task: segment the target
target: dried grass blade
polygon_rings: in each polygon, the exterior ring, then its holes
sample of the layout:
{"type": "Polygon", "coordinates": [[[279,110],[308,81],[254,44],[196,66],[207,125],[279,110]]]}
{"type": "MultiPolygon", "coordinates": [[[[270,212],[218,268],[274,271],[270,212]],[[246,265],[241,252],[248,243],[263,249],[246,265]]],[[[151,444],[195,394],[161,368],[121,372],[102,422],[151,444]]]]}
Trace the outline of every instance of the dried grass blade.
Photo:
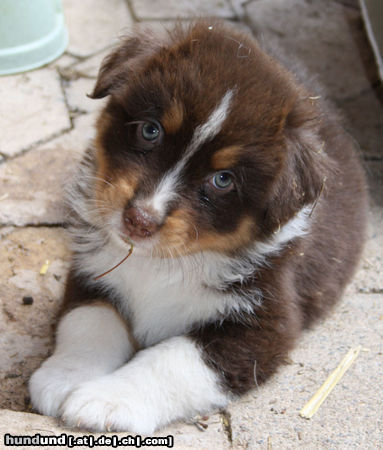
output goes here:
{"type": "Polygon", "coordinates": [[[133,251],[133,245],[130,241],[130,248],[128,254],[118,263],[110,269],[103,273],[93,278],[94,281],[96,281],[108,274],[110,273],[126,261],[132,253],[133,251]]]}
{"type": "Polygon", "coordinates": [[[47,272],[49,268],[50,262],[49,260],[46,260],[44,264],[42,265],[40,269],[39,274],[42,276],[46,275],[47,272]]]}
{"type": "Polygon", "coordinates": [[[316,413],[320,406],[343,376],[344,374],[352,364],[358,355],[361,349],[361,345],[357,347],[352,349],[347,353],[338,366],[329,376],[320,388],[301,410],[299,413],[301,417],[309,419],[316,413]]]}

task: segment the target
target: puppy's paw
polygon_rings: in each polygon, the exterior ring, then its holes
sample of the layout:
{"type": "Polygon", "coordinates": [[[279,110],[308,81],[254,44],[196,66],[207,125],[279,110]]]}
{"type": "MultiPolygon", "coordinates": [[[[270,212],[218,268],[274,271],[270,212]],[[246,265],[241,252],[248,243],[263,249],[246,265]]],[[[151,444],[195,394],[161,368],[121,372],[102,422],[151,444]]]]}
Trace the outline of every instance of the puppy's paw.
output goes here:
{"type": "Polygon", "coordinates": [[[61,357],[53,355],[45,361],[39,369],[34,372],[29,382],[29,390],[33,407],[39,412],[43,414],[59,418],[61,405],[69,393],[86,380],[103,375],[99,368],[92,367],[90,364],[86,365],[82,360],[73,359],[66,357],[61,357]]]}
{"type": "MultiPolygon", "coordinates": [[[[31,402],[34,408],[39,412],[46,415],[57,417],[59,416],[59,410],[61,405],[68,393],[84,380],[84,374],[80,371],[75,371],[64,368],[59,365],[43,364],[32,376],[29,383],[29,389],[31,398],[31,402]]],[[[53,362],[51,357],[48,361],[53,362]]]]}
{"type": "Polygon", "coordinates": [[[151,434],[157,427],[153,408],[145,407],[145,399],[140,397],[121,380],[117,380],[115,377],[107,375],[88,382],[84,383],[74,390],[66,399],[61,408],[63,421],[69,426],[83,428],[94,431],[129,431],[140,434],[151,434]]]}

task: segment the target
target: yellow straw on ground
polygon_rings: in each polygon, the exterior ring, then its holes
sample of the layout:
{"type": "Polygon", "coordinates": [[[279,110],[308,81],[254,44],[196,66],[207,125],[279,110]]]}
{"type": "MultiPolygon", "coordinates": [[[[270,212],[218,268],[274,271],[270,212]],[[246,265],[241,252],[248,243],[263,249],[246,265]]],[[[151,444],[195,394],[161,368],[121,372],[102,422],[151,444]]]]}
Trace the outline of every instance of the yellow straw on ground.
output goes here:
{"type": "Polygon", "coordinates": [[[299,413],[301,417],[309,419],[316,413],[320,406],[330,393],[335,386],[340,380],[344,374],[352,364],[358,355],[361,349],[361,345],[357,347],[352,349],[347,353],[338,366],[330,375],[323,384],[320,388],[301,410],[299,413]]]}
{"type": "Polygon", "coordinates": [[[43,265],[42,265],[39,273],[41,274],[39,275],[45,275],[47,273],[50,263],[49,259],[48,261],[47,259],[43,265]]]}

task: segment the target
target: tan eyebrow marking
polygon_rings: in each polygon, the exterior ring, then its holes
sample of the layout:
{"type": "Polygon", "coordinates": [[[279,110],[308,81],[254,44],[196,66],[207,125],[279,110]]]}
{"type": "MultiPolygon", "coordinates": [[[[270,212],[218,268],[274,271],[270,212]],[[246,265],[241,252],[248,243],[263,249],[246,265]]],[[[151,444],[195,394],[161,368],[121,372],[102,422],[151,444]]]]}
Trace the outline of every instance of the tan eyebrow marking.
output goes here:
{"type": "Polygon", "coordinates": [[[174,99],[169,109],[163,114],[161,122],[167,134],[174,134],[181,128],[184,118],[184,106],[178,99],[174,99]]]}
{"type": "Polygon", "coordinates": [[[213,169],[217,170],[229,168],[235,165],[238,161],[241,153],[242,147],[238,145],[231,146],[225,147],[215,152],[212,157],[211,162],[213,169]]]}

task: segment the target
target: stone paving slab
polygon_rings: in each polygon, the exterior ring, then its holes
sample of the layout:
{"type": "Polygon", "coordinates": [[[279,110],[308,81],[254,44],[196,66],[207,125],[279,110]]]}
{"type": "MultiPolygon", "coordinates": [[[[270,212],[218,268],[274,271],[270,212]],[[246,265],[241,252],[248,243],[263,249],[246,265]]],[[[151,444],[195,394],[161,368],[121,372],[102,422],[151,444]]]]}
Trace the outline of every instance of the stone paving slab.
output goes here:
{"type": "Polygon", "coordinates": [[[76,111],[88,113],[90,112],[99,111],[105,102],[101,100],[90,99],[87,95],[92,93],[95,83],[95,79],[91,78],[80,78],[69,83],[65,89],[68,105],[71,111],[76,111]]]}
{"type": "Polygon", "coordinates": [[[354,285],[359,293],[383,293],[383,195],[383,162],[371,162],[365,163],[365,169],[369,181],[370,201],[369,223],[368,238],[365,247],[361,263],[362,270],[357,273],[354,280],[354,285]]]}
{"type": "Polygon", "coordinates": [[[60,58],[55,60],[46,66],[47,68],[54,69],[59,69],[64,68],[79,62],[82,60],[78,57],[76,57],[65,52],[60,58]]]}
{"type": "Polygon", "coordinates": [[[0,153],[9,156],[13,156],[29,148],[38,142],[46,140],[69,129],[71,125],[60,83],[60,78],[56,72],[48,69],[44,69],[23,74],[4,77],[0,78],[0,95],[2,100],[0,104],[0,153]]]}
{"type": "Polygon", "coordinates": [[[52,347],[52,326],[60,304],[69,258],[69,242],[67,234],[63,229],[41,227],[17,228],[0,228],[0,396],[0,407],[26,411],[28,403],[27,383],[31,374],[48,354],[52,347]],[[46,259],[50,261],[48,272],[43,277],[39,272],[46,259]],[[23,297],[33,297],[33,303],[25,305],[23,301],[23,297]]]}
{"type": "Polygon", "coordinates": [[[331,99],[347,98],[360,93],[370,87],[370,83],[360,62],[358,48],[351,34],[349,21],[354,21],[361,16],[358,10],[345,8],[340,4],[331,0],[316,2],[297,0],[253,0],[245,7],[254,32],[261,41],[275,40],[288,55],[303,61],[311,73],[317,75],[320,82],[324,83],[331,99]],[[344,70],[353,75],[344,77],[344,70]]]}
{"type": "Polygon", "coordinates": [[[63,0],[63,10],[69,34],[69,45],[67,51],[75,56],[84,57],[94,54],[107,47],[117,40],[119,35],[124,28],[128,28],[133,24],[126,4],[124,0],[63,0]]]}
{"type": "Polygon", "coordinates": [[[72,65],[67,65],[67,74],[69,78],[74,78],[74,79],[83,77],[88,78],[96,79],[99,69],[103,59],[109,54],[111,50],[114,46],[112,45],[106,49],[82,61],[76,63],[72,65]]]}
{"type": "Polygon", "coordinates": [[[225,0],[197,0],[193,1],[183,0],[157,0],[154,2],[151,0],[131,0],[132,9],[136,18],[141,21],[143,20],[164,19],[180,19],[200,17],[217,17],[229,19],[236,17],[235,13],[229,1],[225,0]]]}
{"type": "Polygon", "coordinates": [[[302,0],[252,0],[245,5],[246,17],[256,36],[266,48],[277,47],[279,55],[287,66],[294,65],[295,60],[299,60],[313,77],[323,86],[327,97],[338,106],[345,119],[345,126],[359,142],[365,155],[372,157],[382,157],[383,128],[382,107],[383,92],[374,90],[372,86],[379,82],[374,59],[365,34],[359,9],[355,7],[346,7],[340,2],[329,0],[314,1],[302,0]]]}
{"type": "Polygon", "coordinates": [[[337,102],[337,104],[344,118],[345,127],[358,143],[363,154],[368,158],[372,159],[383,158],[383,112],[382,103],[380,98],[383,98],[383,87],[379,87],[380,91],[377,96],[373,89],[369,89],[352,98],[337,102]]]}
{"type": "Polygon", "coordinates": [[[63,185],[74,169],[74,156],[70,149],[63,151],[59,148],[53,148],[49,146],[47,150],[35,149],[0,166],[0,225],[13,225],[20,226],[44,224],[54,224],[63,223],[64,219],[63,212],[63,185]]]}
{"type": "Polygon", "coordinates": [[[74,114],[73,123],[73,129],[69,132],[57,137],[38,147],[39,150],[53,150],[57,149],[62,151],[60,152],[70,153],[73,160],[69,166],[65,169],[68,174],[79,159],[91,140],[95,135],[95,128],[94,128],[98,115],[98,111],[94,111],[93,113],[85,114],[73,111],[70,113],[74,114]]]}

